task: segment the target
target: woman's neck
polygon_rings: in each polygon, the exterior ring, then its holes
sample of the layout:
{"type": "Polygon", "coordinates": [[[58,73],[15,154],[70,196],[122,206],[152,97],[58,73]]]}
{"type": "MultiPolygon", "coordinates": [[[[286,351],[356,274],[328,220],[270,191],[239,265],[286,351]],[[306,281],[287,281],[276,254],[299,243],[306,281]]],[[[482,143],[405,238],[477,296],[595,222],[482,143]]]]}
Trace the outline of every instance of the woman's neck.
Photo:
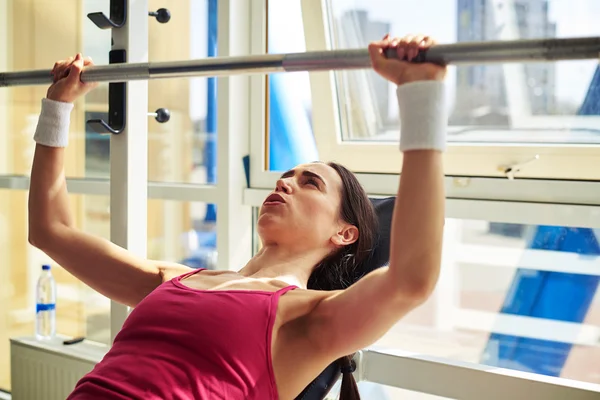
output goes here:
{"type": "Polygon", "coordinates": [[[306,289],[309,278],[315,265],[319,263],[324,256],[323,251],[305,251],[297,252],[275,245],[263,247],[239,272],[243,276],[255,278],[269,278],[278,280],[306,289]]]}

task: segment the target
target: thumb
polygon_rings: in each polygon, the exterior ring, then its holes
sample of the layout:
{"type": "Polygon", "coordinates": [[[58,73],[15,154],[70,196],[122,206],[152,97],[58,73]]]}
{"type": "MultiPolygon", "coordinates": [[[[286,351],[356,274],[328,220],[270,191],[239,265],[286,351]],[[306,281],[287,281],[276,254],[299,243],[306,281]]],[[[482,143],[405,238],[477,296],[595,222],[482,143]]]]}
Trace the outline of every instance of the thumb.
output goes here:
{"type": "Polygon", "coordinates": [[[386,61],[386,57],[384,55],[384,49],[389,46],[389,40],[385,39],[380,41],[371,42],[368,47],[368,49],[370,56],[372,65],[375,70],[379,69],[383,66],[386,61]]]}

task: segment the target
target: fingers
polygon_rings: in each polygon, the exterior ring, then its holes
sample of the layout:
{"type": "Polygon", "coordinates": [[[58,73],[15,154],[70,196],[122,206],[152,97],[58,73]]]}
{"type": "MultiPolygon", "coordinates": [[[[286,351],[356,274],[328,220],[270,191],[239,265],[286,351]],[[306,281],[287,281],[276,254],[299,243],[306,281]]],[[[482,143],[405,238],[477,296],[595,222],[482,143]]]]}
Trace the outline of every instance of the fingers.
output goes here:
{"type": "Polygon", "coordinates": [[[52,73],[54,81],[55,82],[66,77],[68,73],[68,69],[74,59],[74,57],[70,57],[66,59],[56,62],[53,69],[52,68],[52,73]]]}
{"type": "Polygon", "coordinates": [[[84,67],[93,66],[94,64],[90,56],[83,58],[80,52],[74,57],[70,57],[64,60],[58,61],[55,63],[51,71],[53,78],[54,82],[71,76],[74,83],[80,75],[84,68],[84,67]],[[73,76],[70,71],[74,71],[73,76]]]}
{"type": "Polygon", "coordinates": [[[67,78],[67,80],[74,84],[80,83],[80,75],[84,68],[84,62],[83,58],[81,54],[77,54],[77,55],[70,66],[67,78]]]}
{"type": "Polygon", "coordinates": [[[402,38],[398,41],[397,53],[399,58],[403,59],[405,56],[407,61],[411,61],[418,55],[420,50],[426,49],[432,45],[433,40],[428,36],[420,34],[416,35],[407,35],[402,38]]]}
{"type": "Polygon", "coordinates": [[[95,64],[90,56],[88,56],[84,58],[84,66],[92,66],[95,64]]]}
{"type": "Polygon", "coordinates": [[[386,61],[385,60],[384,51],[389,48],[396,50],[398,60],[405,60],[410,61],[417,57],[420,51],[425,50],[436,44],[435,40],[429,36],[418,34],[410,34],[400,38],[391,38],[388,33],[381,41],[372,42],[369,46],[369,51],[374,68],[386,61]]]}

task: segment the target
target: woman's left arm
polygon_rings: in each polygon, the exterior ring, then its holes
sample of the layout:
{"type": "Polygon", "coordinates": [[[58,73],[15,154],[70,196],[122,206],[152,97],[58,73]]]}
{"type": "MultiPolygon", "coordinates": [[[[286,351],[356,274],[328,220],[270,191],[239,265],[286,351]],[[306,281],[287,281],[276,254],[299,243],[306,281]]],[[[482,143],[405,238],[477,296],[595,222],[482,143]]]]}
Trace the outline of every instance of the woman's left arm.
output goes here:
{"type": "Polygon", "coordinates": [[[410,37],[398,43],[382,42],[371,44],[370,49],[375,70],[398,86],[397,92],[402,126],[400,148],[404,152],[401,177],[392,220],[390,264],[369,274],[346,290],[333,293],[321,301],[313,310],[308,319],[311,344],[317,347],[322,355],[330,359],[350,354],[375,342],[381,337],[401,318],[426,300],[433,290],[439,276],[444,222],[444,182],[442,152],[445,147],[447,116],[443,79],[445,74],[445,68],[429,64],[419,65],[385,59],[381,54],[386,47],[395,46],[401,51],[410,52],[415,42],[420,47],[431,45],[424,38],[410,37]]]}

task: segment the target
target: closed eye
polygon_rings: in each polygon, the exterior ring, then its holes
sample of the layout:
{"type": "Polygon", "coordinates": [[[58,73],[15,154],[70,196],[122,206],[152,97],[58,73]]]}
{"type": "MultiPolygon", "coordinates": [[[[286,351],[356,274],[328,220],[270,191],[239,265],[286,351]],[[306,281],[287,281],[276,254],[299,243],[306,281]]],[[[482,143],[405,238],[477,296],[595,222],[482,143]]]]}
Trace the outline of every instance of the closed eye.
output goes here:
{"type": "Polygon", "coordinates": [[[314,179],[312,178],[308,178],[310,179],[307,179],[306,183],[309,184],[313,185],[318,188],[319,188],[319,186],[318,182],[314,179]]]}

